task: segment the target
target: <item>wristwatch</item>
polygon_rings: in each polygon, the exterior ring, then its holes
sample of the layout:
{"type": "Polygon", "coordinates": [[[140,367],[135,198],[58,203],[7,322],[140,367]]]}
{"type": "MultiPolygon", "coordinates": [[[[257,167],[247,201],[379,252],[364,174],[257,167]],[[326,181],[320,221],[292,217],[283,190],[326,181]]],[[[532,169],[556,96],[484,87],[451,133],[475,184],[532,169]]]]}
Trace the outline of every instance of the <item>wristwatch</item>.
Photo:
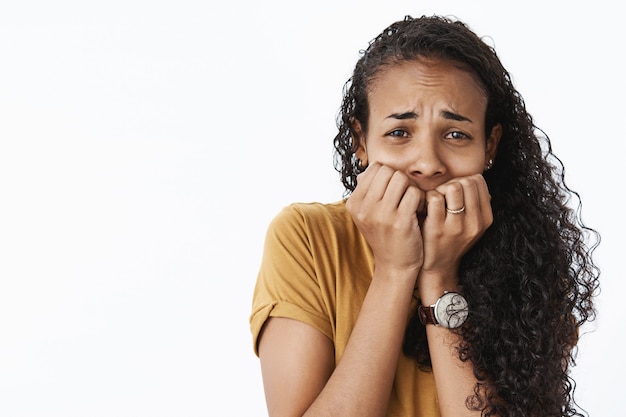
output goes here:
{"type": "Polygon", "coordinates": [[[450,292],[446,291],[432,306],[418,305],[418,315],[423,325],[430,324],[452,329],[459,327],[464,323],[468,315],[468,304],[466,299],[460,294],[456,292],[450,292]]]}

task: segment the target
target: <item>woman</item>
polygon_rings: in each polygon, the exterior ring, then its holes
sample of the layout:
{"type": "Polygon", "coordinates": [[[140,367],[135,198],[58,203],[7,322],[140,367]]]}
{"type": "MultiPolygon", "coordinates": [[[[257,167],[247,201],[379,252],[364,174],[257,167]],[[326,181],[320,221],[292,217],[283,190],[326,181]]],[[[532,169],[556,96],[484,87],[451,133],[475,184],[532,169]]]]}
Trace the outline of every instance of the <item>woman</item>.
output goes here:
{"type": "Polygon", "coordinates": [[[545,416],[580,415],[573,400],[573,383],[568,376],[580,325],[594,317],[593,296],[598,286],[598,272],[590,256],[594,246],[586,244],[589,230],[566,204],[572,191],[564,184],[560,162],[552,154],[548,139],[538,135],[522,100],[495,53],[461,22],[435,16],[397,21],[375,38],[360,58],[346,87],[335,139],[336,162],[349,198],[334,204],[294,204],[284,209],[270,225],[254,297],[251,324],[255,350],[260,358],[269,416],[545,416]]]}

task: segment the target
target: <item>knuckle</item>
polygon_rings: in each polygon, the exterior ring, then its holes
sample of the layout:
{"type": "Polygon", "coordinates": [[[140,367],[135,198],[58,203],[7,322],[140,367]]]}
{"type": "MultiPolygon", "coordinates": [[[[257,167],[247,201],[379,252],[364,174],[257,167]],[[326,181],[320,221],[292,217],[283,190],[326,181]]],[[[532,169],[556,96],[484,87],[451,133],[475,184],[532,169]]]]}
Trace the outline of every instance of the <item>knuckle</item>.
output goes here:
{"type": "Polygon", "coordinates": [[[401,172],[399,171],[394,171],[392,175],[391,180],[398,184],[399,185],[404,186],[408,185],[409,179],[408,181],[408,177],[401,172]]]}
{"type": "Polygon", "coordinates": [[[470,177],[464,177],[459,179],[458,184],[460,187],[461,188],[471,186],[474,182],[474,178],[470,177]]]}
{"type": "Polygon", "coordinates": [[[415,199],[419,199],[420,194],[417,188],[415,187],[409,187],[404,194],[411,198],[415,199]]]}
{"type": "Polygon", "coordinates": [[[376,165],[375,165],[378,169],[378,170],[382,172],[391,171],[391,168],[389,166],[376,163],[376,165]]]}

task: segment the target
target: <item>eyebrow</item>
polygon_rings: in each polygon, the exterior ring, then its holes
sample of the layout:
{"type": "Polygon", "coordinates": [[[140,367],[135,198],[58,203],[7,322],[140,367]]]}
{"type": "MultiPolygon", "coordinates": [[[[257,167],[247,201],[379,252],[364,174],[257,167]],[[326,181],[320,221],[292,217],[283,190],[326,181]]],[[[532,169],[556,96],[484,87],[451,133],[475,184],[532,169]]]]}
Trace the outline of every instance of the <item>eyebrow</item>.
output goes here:
{"type": "MultiPolygon", "coordinates": [[[[445,119],[473,123],[472,120],[465,116],[452,112],[444,110],[440,112],[441,117],[445,119]]],[[[412,111],[401,113],[393,113],[386,117],[391,118],[399,120],[416,119],[418,118],[418,114],[412,111]]]]}
{"type": "Polygon", "coordinates": [[[455,113],[447,111],[442,111],[440,114],[443,118],[456,121],[467,122],[473,123],[472,120],[465,116],[455,113]]]}
{"type": "Polygon", "coordinates": [[[391,118],[399,120],[415,119],[419,118],[418,117],[417,113],[413,112],[406,112],[402,113],[393,113],[388,116],[387,115],[387,119],[391,118]]]}

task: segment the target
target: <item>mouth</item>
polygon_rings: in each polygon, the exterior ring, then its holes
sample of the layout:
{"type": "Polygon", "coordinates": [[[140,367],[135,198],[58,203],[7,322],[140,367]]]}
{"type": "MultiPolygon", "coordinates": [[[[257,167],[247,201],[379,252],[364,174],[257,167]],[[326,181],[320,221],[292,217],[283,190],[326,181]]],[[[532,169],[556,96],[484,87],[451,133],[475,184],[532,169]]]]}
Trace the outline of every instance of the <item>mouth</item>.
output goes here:
{"type": "Polygon", "coordinates": [[[427,211],[424,207],[424,209],[418,211],[416,214],[418,221],[418,223],[421,227],[424,221],[427,216],[427,211]]]}
{"type": "Polygon", "coordinates": [[[417,209],[416,213],[417,217],[422,219],[426,217],[427,215],[427,204],[426,202],[422,200],[418,206],[417,209]]]}

